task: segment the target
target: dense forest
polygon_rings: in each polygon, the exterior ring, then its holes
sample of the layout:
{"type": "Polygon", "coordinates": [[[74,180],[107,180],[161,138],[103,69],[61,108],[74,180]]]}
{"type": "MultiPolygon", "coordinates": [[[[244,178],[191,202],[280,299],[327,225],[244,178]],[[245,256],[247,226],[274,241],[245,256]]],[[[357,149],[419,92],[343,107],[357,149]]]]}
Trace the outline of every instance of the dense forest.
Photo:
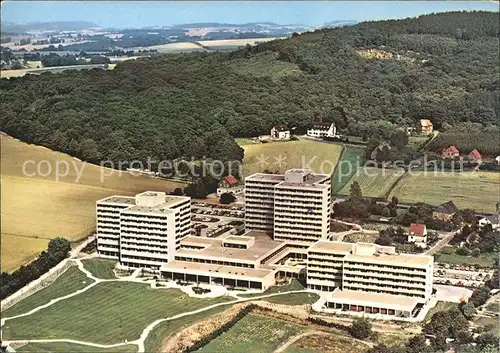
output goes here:
{"type": "Polygon", "coordinates": [[[1,130],[25,141],[44,145],[90,161],[158,158],[193,157],[198,158],[204,156],[225,160],[242,158],[243,154],[232,138],[236,136],[253,136],[268,132],[274,124],[287,123],[301,132],[314,120],[336,121],[346,133],[384,134],[398,126],[416,126],[420,119],[431,119],[436,129],[473,123],[488,129],[497,125],[500,112],[499,89],[499,14],[487,12],[455,12],[421,16],[413,19],[367,22],[352,26],[295,34],[290,39],[278,40],[244,48],[230,53],[204,53],[174,54],[120,63],[114,70],[68,71],[61,73],[0,80],[2,108],[1,130]]]}

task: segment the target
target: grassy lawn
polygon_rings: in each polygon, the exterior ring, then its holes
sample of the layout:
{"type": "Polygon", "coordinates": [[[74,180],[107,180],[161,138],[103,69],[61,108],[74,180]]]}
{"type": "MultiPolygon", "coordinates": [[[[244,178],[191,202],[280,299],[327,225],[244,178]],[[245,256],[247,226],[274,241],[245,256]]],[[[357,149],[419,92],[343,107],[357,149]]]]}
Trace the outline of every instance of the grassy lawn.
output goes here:
{"type": "Polygon", "coordinates": [[[59,302],[32,315],[7,321],[3,329],[3,339],[17,340],[28,339],[43,339],[66,338],[104,344],[113,344],[137,339],[144,328],[156,319],[168,317],[181,313],[198,309],[213,304],[232,300],[226,297],[220,297],[213,299],[206,299],[190,298],[179,290],[171,289],[152,289],[146,284],[127,282],[103,282],[81,294],[59,302]]]}
{"type": "Polygon", "coordinates": [[[345,146],[339,161],[332,177],[332,185],[333,193],[338,193],[348,182],[351,178],[356,172],[358,167],[358,163],[362,165],[365,151],[363,148],[349,146],[345,146]]]}
{"type": "Polygon", "coordinates": [[[235,138],[236,143],[240,146],[250,145],[259,144],[261,143],[257,140],[257,142],[253,142],[256,141],[251,138],[235,138]]]}
{"type": "Polygon", "coordinates": [[[277,286],[273,286],[261,293],[245,294],[239,294],[238,296],[242,298],[249,298],[256,297],[269,294],[285,292],[292,291],[304,290],[304,286],[297,280],[296,279],[292,279],[290,283],[285,285],[277,286]]]}
{"type": "Polygon", "coordinates": [[[390,196],[397,196],[401,202],[424,202],[429,204],[436,205],[452,200],[460,209],[468,208],[473,209],[479,212],[495,212],[495,204],[499,199],[500,177],[500,173],[496,172],[464,172],[460,173],[442,172],[433,173],[429,171],[426,176],[424,172],[420,171],[405,175],[394,189],[390,196]]]}
{"type": "Polygon", "coordinates": [[[348,195],[350,186],[356,180],[360,185],[363,195],[363,196],[374,197],[382,197],[388,193],[393,185],[404,173],[404,169],[386,169],[371,167],[357,169],[359,170],[340,191],[340,194],[348,195]]]}
{"type": "Polygon", "coordinates": [[[182,329],[210,316],[214,315],[228,309],[231,305],[225,305],[223,306],[217,307],[203,312],[187,316],[171,321],[166,321],[159,324],[150,332],[145,342],[145,352],[159,352],[165,339],[170,335],[176,333],[182,329]]]}
{"type": "Polygon", "coordinates": [[[47,343],[30,343],[26,345],[19,348],[16,348],[16,352],[25,352],[40,353],[45,352],[49,353],[54,352],[58,352],[65,353],[69,352],[74,353],[130,353],[137,352],[138,348],[136,345],[127,345],[119,347],[113,348],[101,348],[90,346],[70,343],[62,342],[51,342],[47,343]]]}
{"type": "Polygon", "coordinates": [[[82,261],[85,269],[92,273],[96,277],[102,279],[116,279],[113,270],[116,264],[116,260],[96,258],[83,260],[82,261]]]}
{"type": "Polygon", "coordinates": [[[198,352],[205,353],[223,352],[226,353],[246,352],[257,353],[270,353],[290,338],[298,334],[306,329],[305,327],[274,318],[250,313],[239,321],[229,330],[210,342],[198,352]]]}
{"type": "Polygon", "coordinates": [[[445,247],[439,252],[435,255],[435,262],[446,263],[453,265],[459,265],[464,264],[471,265],[490,266],[490,267],[494,266],[496,258],[498,260],[499,255],[495,253],[487,253],[481,254],[477,257],[459,255],[455,253],[448,253],[446,249],[449,249],[449,247],[445,247]]]}
{"type": "Polygon", "coordinates": [[[4,135],[1,136],[1,205],[1,263],[2,271],[10,272],[25,263],[35,258],[41,251],[45,250],[50,239],[59,236],[75,241],[83,238],[95,229],[95,201],[113,195],[131,195],[148,190],[169,191],[185,184],[146,177],[134,176],[128,173],[106,170],[99,166],[80,162],[67,155],[40,146],[30,145],[4,135]],[[67,174],[56,181],[56,165],[60,166],[60,174],[64,175],[68,166],[67,174]],[[36,165],[42,161],[40,169],[43,174],[48,173],[44,178],[36,173],[36,165]],[[27,176],[23,171],[24,161],[31,161],[35,163],[26,165],[25,171],[34,176],[27,176]],[[101,175],[105,170],[111,176],[101,179],[101,175]],[[47,169],[50,164],[51,170],[47,169]]]}
{"type": "Polygon", "coordinates": [[[409,339],[412,335],[410,334],[391,334],[378,332],[377,335],[376,343],[379,345],[384,345],[390,347],[399,347],[404,346],[409,339]]]}
{"type": "Polygon", "coordinates": [[[359,242],[374,243],[377,238],[378,238],[378,234],[374,233],[375,234],[370,234],[358,232],[359,233],[352,233],[345,236],[344,237],[342,241],[344,242],[348,242],[353,243],[359,242]]]}
{"type": "Polygon", "coordinates": [[[336,335],[309,335],[301,338],[295,342],[285,350],[285,353],[344,353],[348,352],[357,353],[362,353],[368,350],[368,346],[354,341],[348,337],[336,335]]]}
{"type": "Polygon", "coordinates": [[[424,319],[422,324],[429,322],[434,314],[441,311],[446,311],[452,308],[453,307],[457,307],[459,306],[455,303],[439,301],[434,307],[430,309],[424,319]]]}
{"type": "Polygon", "coordinates": [[[263,299],[268,302],[279,304],[288,305],[298,305],[311,304],[316,302],[319,298],[318,294],[312,293],[291,293],[289,294],[285,294],[267,298],[263,299]]]}
{"type": "Polygon", "coordinates": [[[288,169],[309,166],[316,172],[332,173],[341,153],[342,146],[325,142],[308,140],[295,140],[284,142],[274,142],[261,144],[243,145],[245,155],[243,163],[243,167],[244,175],[248,175],[266,170],[283,172],[288,169]],[[281,163],[279,162],[281,157],[281,163]]]}
{"type": "Polygon", "coordinates": [[[49,302],[53,299],[70,294],[75,291],[83,288],[94,282],[93,280],[89,278],[75,266],[73,266],[60,276],[51,284],[32,295],[17,303],[13,306],[2,312],[2,318],[10,317],[25,313],[41,305],[47,304],[49,302]]]}
{"type": "Polygon", "coordinates": [[[410,136],[408,146],[414,149],[415,150],[420,150],[425,144],[429,139],[429,137],[427,136],[410,136]]]}

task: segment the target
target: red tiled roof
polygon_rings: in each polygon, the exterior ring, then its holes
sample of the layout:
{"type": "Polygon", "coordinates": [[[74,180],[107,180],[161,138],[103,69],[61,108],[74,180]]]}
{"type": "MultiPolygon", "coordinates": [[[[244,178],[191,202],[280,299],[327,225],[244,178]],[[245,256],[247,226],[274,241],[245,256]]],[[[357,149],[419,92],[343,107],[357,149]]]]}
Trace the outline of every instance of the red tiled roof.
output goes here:
{"type": "Polygon", "coordinates": [[[225,177],[224,176],[224,181],[231,185],[235,185],[239,183],[238,182],[236,178],[234,176],[230,175],[225,177]]]}
{"type": "Polygon", "coordinates": [[[425,229],[425,225],[423,224],[417,224],[411,223],[409,231],[410,235],[417,236],[424,236],[425,229]]]}
{"type": "Polygon", "coordinates": [[[472,156],[477,159],[483,158],[482,157],[478,150],[476,149],[475,149],[471,151],[469,155],[469,156],[473,155],[472,156]]]}
{"type": "Polygon", "coordinates": [[[424,127],[428,127],[433,126],[433,125],[430,120],[426,119],[421,119],[420,122],[421,122],[421,126],[424,127]]]}
{"type": "Polygon", "coordinates": [[[453,145],[451,146],[447,149],[447,151],[455,153],[459,153],[459,150],[453,145]]]}

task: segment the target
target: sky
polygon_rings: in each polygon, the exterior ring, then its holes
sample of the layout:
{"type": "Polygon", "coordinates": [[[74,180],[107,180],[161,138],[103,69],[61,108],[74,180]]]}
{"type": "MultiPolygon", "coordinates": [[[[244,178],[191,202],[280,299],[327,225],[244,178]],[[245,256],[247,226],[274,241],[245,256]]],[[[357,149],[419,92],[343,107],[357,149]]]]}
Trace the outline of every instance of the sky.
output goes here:
{"type": "Polygon", "coordinates": [[[315,26],[335,20],[349,20],[362,21],[412,17],[422,14],[455,10],[476,10],[499,11],[499,3],[476,1],[401,1],[343,1],[337,2],[317,1],[261,1],[125,1],[22,1],[13,0],[1,2],[1,22],[29,23],[34,22],[77,21],[89,21],[103,27],[129,28],[134,27],[161,26],[186,23],[207,22],[239,23],[268,21],[283,24],[302,24],[315,26]]]}

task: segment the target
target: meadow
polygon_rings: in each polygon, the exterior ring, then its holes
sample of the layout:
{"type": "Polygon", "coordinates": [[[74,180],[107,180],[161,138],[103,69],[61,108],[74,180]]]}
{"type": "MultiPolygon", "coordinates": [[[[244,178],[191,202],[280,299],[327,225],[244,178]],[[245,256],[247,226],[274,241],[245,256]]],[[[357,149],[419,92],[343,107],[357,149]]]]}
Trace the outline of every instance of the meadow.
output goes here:
{"type": "Polygon", "coordinates": [[[418,171],[404,176],[398,183],[389,196],[397,196],[401,202],[424,202],[433,205],[437,205],[451,200],[461,209],[468,208],[473,209],[478,212],[495,212],[495,205],[499,201],[500,179],[500,173],[496,172],[461,172],[457,173],[445,172],[423,172],[418,171]]]}
{"type": "Polygon", "coordinates": [[[364,156],[364,149],[362,148],[350,146],[345,146],[340,158],[339,162],[333,174],[332,179],[332,185],[333,193],[339,193],[347,184],[356,172],[360,164],[362,164],[364,156]]]}
{"type": "Polygon", "coordinates": [[[3,339],[10,340],[46,339],[65,338],[104,344],[114,344],[138,339],[143,329],[157,319],[172,316],[183,312],[195,310],[209,305],[228,301],[228,297],[219,297],[212,299],[201,299],[189,297],[177,289],[151,289],[148,284],[129,282],[114,282],[101,283],[80,294],[58,302],[31,315],[7,321],[3,329],[3,339]]]}
{"type": "Polygon", "coordinates": [[[85,269],[92,273],[96,277],[102,279],[117,279],[113,271],[113,270],[117,262],[116,260],[100,258],[95,258],[91,259],[81,260],[85,269]]]}
{"type": "Polygon", "coordinates": [[[363,196],[370,197],[384,197],[389,192],[392,187],[404,173],[404,169],[393,169],[369,167],[362,167],[364,168],[359,168],[349,181],[340,191],[339,193],[345,195],[349,194],[351,185],[354,181],[358,182],[361,188],[363,196]]]}
{"type": "Polygon", "coordinates": [[[127,345],[111,348],[101,348],[90,346],[70,343],[64,342],[51,342],[49,343],[30,343],[18,348],[16,348],[16,352],[31,353],[41,353],[45,352],[50,353],[54,353],[58,352],[65,353],[71,352],[72,353],[132,353],[137,352],[137,345],[127,345]]]}
{"type": "Polygon", "coordinates": [[[339,353],[352,352],[361,353],[367,351],[368,346],[355,341],[348,337],[343,337],[339,335],[324,335],[316,334],[302,337],[287,348],[284,352],[287,353],[339,353]]]}
{"type": "Polygon", "coordinates": [[[242,147],[245,152],[243,163],[243,173],[245,176],[266,170],[273,172],[282,172],[292,168],[300,168],[306,166],[310,166],[314,172],[332,173],[342,150],[342,146],[325,142],[308,140],[298,140],[283,142],[274,142],[259,144],[244,144],[242,147]]]}
{"type": "Polygon", "coordinates": [[[115,171],[95,165],[84,163],[65,154],[53,151],[41,146],[30,145],[1,134],[1,205],[1,266],[3,271],[12,271],[21,265],[30,261],[46,248],[49,240],[56,237],[64,237],[72,241],[79,241],[95,230],[95,201],[113,195],[132,195],[146,190],[169,191],[185,184],[140,176],[134,176],[128,173],[115,171]],[[70,167],[66,176],[61,176],[57,181],[55,167],[59,163],[61,174],[65,174],[65,162],[70,167]],[[27,176],[23,171],[23,166],[26,161],[32,161],[25,165],[25,172],[34,176],[27,176]],[[110,176],[101,180],[101,173],[109,173],[110,176]],[[82,172],[79,179],[77,170],[82,172]],[[36,165],[40,167],[38,173],[36,165]]]}
{"type": "Polygon", "coordinates": [[[204,353],[211,353],[215,352],[234,353],[250,352],[255,353],[271,353],[290,338],[304,331],[306,327],[273,318],[252,313],[250,313],[237,322],[231,329],[210,342],[197,352],[204,353]]]}

